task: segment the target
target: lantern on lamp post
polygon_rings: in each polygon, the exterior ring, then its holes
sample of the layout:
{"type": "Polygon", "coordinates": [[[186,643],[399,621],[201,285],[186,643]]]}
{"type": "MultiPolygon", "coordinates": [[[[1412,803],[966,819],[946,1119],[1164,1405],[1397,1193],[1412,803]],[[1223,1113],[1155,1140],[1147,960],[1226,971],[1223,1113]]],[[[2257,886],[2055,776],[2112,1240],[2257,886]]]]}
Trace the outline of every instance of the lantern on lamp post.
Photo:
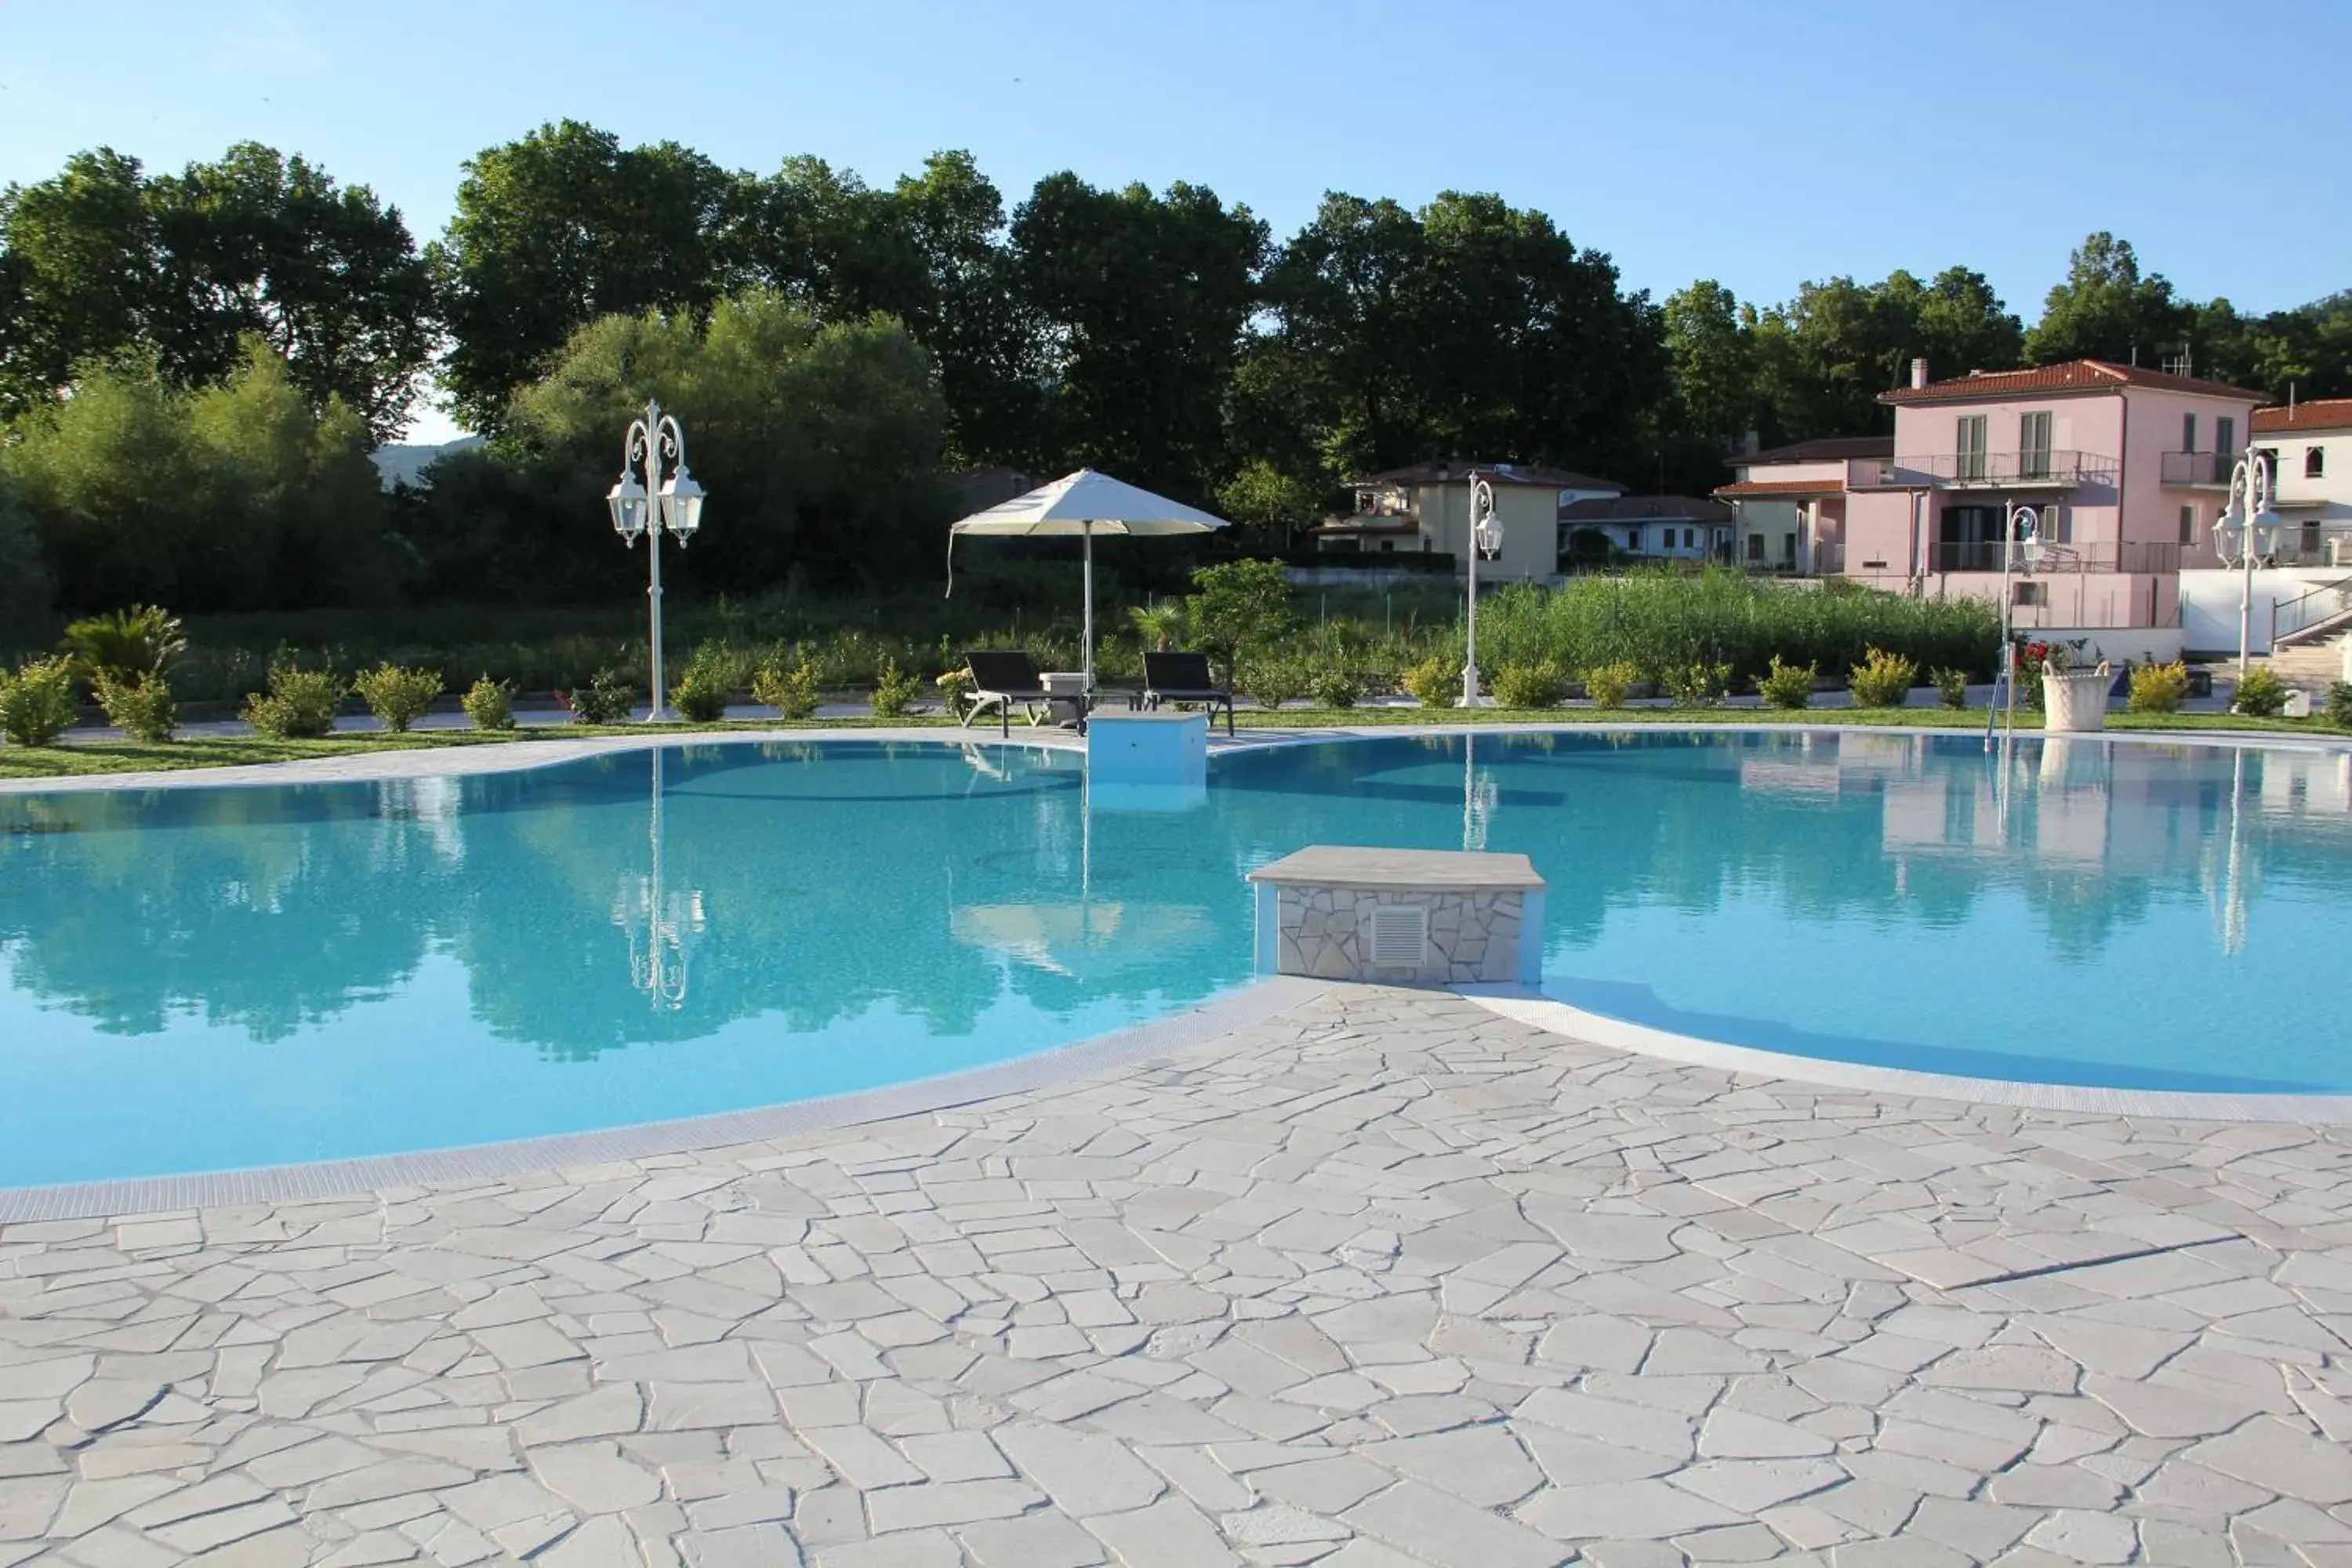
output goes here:
{"type": "Polygon", "coordinates": [[[1462,705],[1466,708],[1483,705],[1476,656],[1477,563],[1482,555],[1490,561],[1499,555],[1503,536],[1502,524],[1496,520],[1494,490],[1490,479],[1474,471],[1470,475],[1467,595],[1465,617],[1465,656],[1462,705]]]}
{"type": "Polygon", "coordinates": [[[650,401],[625,437],[623,470],[606,497],[613,526],[625,545],[633,549],[640,536],[649,540],[648,569],[650,703],[647,722],[667,721],[663,647],[660,538],[667,530],[682,550],[698,529],[705,490],[691,476],[685,462],[682,430],[675,417],[663,412],[657,402],[650,401]]]}
{"type": "Polygon", "coordinates": [[[2257,560],[2273,552],[2282,521],[2273,508],[2273,475],[2266,456],[2251,448],[2233,467],[2229,500],[2212,531],[2215,551],[2224,564],[2236,564],[2241,575],[2241,633],[2238,670],[2241,680],[2250,672],[2252,579],[2257,560]]]}

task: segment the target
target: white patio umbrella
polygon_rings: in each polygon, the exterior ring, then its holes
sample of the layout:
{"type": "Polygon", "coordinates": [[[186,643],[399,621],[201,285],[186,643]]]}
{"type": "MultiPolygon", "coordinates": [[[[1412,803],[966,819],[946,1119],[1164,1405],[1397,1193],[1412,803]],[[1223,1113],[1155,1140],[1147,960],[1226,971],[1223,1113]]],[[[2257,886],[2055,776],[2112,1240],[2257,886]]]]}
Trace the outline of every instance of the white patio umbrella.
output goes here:
{"type": "Polygon", "coordinates": [[[950,590],[952,584],[952,552],[955,537],[967,534],[1014,537],[1080,537],[1084,542],[1084,626],[1082,661],[1087,699],[1092,701],[1094,644],[1092,545],[1096,535],[1152,536],[1206,531],[1229,526],[1227,521],[1087,468],[976,513],[951,525],[949,555],[950,590]]]}

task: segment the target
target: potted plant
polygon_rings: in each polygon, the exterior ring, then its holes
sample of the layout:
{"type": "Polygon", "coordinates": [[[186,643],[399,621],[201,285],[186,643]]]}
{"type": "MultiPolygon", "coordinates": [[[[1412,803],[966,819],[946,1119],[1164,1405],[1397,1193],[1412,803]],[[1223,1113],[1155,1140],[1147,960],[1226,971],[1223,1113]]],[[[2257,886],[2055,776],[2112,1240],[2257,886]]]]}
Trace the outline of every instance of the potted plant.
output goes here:
{"type": "Polygon", "coordinates": [[[2077,733],[2103,731],[2112,680],[2111,666],[2104,659],[2092,668],[2073,668],[2064,644],[2042,645],[2041,679],[2045,714],[2043,728],[2047,732],[2077,733]]]}

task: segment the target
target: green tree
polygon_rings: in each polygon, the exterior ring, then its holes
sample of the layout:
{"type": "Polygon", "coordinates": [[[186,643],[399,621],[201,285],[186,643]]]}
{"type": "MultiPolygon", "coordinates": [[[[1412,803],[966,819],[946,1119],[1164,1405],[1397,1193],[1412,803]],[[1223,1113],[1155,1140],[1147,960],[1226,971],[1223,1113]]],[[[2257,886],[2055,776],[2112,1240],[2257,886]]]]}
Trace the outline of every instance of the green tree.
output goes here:
{"type": "MultiPolygon", "coordinates": [[[[928,357],[899,322],[879,316],[854,322],[822,322],[776,291],[754,289],[718,302],[704,321],[657,312],[602,318],[576,331],[545,376],[513,397],[508,434],[481,458],[438,467],[412,543],[440,592],[471,584],[525,592],[540,560],[574,551],[579,530],[602,512],[601,493],[614,468],[618,436],[653,396],[682,422],[693,473],[709,488],[708,536],[721,542],[677,557],[674,570],[682,587],[740,592],[764,588],[796,572],[820,584],[873,588],[902,583],[912,562],[934,559],[941,514],[936,475],[945,415],[928,357]],[[465,543],[467,521],[488,496],[501,509],[496,536],[465,543]]],[[[585,581],[610,584],[620,576],[617,562],[585,563],[585,581]]]]}
{"type": "Polygon", "coordinates": [[[2025,335],[2024,355],[2032,364],[2048,364],[2083,358],[2151,364],[2180,352],[2189,340],[2194,309],[2175,297],[2171,283],[2159,273],[2142,274],[2133,246],[2104,230],[2088,236],[2071,255],[2066,279],[2050,289],[2041,321],[2025,335]]]}
{"type": "Polygon", "coordinates": [[[1256,303],[1255,275],[1265,245],[1265,227],[1244,207],[1227,209],[1212,190],[1179,183],[1157,195],[1141,184],[1103,192],[1064,172],[1043,178],[1013,217],[1009,269],[1019,306],[1037,333],[1044,393],[1033,452],[1050,469],[1096,466],[1183,499],[1203,499],[1226,466],[1225,401],[1244,322],[1256,303]]]}
{"type": "Polygon", "coordinates": [[[1755,425],[1756,374],[1754,345],[1741,320],[1738,302],[1731,291],[1714,279],[1701,279],[1666,299],[1661,309],[1662,323],[1672,366],[1672,388],[1683,428],[1694,438],[1720,451],[1755,425]]]}
{"type": "Polygon", "coordinates": [[[321,414],[338,397],[382,437],[399,428],[427,357],[433,329],[429,277],[396,208],[384,207],[366,186],[341,187],[317,165],[247,142],[213,163],[190,163],[180,174],[148,178],[137,162],[107,149],[76,155],[55,178],[0,194],[0,408],[18,412],[60,396],[88,362],[151,363],[164,380],[182,388],[221,383],[240,371],[245,337],[257,334],[287,360],[292,382],[321,414]]]}
{"type": "Polygon", "coordinates": [[[1925,356],[1937,375],[2011,367],[2018,362],[2022,330],[1980,275],[1954,266],[1926,283],[1900,268],[1875,284],[1843,277],[1802,285],[1794,300],[1756,314],[1751,321],[1760,397],[1775,438],[1801,438],[1857,434],[1891,429],[1891,413],[1877,401],[1883,392],[1905,384],[1912,359],[1925,356]]]}
{"type": "Polygon", "coordinates": [[[1192,636],[1200,647],[1226,658],[1228,688],[1232,686],[1238,659],[1245,653],[1276,645],[1286,635],[1294,621],[1289,584],[1281,563],[1269,560],[1239,560],[1197,569],[1193,574],[1194,591],[1187,602],[1192,636]]]}
{"type": "Polygon", "coordinates": [[[509,398],[535,377],[577,329],[601,317],[657,310],[699,316],[730,287],[732,240],[750,196],[744,180],[673,142],[625,149],[612,133],[568,119],[479,153],[467,164],[450,226],[430,252],[450,340],[441,375],[460,417],[472,428],[493,433],[505,425],[509,398]]]}
{"type": "Polygon", "coordinates": [[[0,659],[47,643],[48,621],[55,588],[33,518],[11,486],[0,481],[0,560],[8,563],[5,571],[0,571],[0,659]]]}
{"type": "Polygon", "coordinates": [[[383,502],[365,423],[335,397],[322,413],[313,408],[268,343],[248,337],[241,364],[219,385],[181,391],[147,363],[92,371],[65,398],[22,419],[0,466],[31,515],[67,607],[93,610],[141,600],[194,612],[344,603],[381,593],[380,539],[383,502]]]}

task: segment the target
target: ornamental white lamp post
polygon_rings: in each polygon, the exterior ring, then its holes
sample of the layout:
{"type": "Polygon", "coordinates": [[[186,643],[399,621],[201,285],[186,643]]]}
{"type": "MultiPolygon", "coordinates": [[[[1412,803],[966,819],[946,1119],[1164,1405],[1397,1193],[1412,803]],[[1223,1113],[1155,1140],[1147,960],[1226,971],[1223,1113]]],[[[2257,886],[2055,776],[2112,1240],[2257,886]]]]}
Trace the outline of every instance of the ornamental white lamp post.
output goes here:
{"type": "Polygon", "coordinates": [[[1474,471],[1470,476],[1467,599],[1465,624],[1465,659],[1462,704],[1465,708],[1482,706],[1476,653],[1477,563],[1482,554],[1491,561],[1498,555],[1504,531],[1495,514],[1495,495],[1490,480],[1474,471]]]}
{"type": "Polygon", "coordinates": [[[2229,500],[2212,531],[2216,552],[2226,565],[2233,562],[2239,566],[2242,584],[2241,629],[2238,671],[2241,680],[2250,672],[2252,579],[2256,560],[2273,552],[2282,520],[2273,507],[2273,479],[2269,462],[2262,451],[2251,449],[2233,466],[2229,500]]]}
{"type": "Polygon", "coordinates": [[[2044,542],[2039,531],[2040,514],[2032,507],[2018,503],[2005,516],[2001,547],[2000,614],[2001,641],[1992,707],[1989,712],[1986,750],[1991,749],[1994,722],[2003,709],[2004,691],[2010,727],[2013,732],[2016,699],[2016,682],[2012,593],[2010,579],[2013,558],[2021,562],[2021,575],[2029,580],[2041,557],[2044,542]]]}
{"type": "Polygon", "coordinates": [[[650,704],[647,723],[667,720],[663,650],[660,535],[667,528],[682,550],[698,528],[705,490],[690,475],[684,458],[682,431],[677,420],[649,399],[643,415],[631,426],[625,438],[623,470],[606,497],[614,530],[631,549],[642,535],[649,540],[650,704]],[[662,476],[666,465],[673,470],[666,480],[662,476]]]}

